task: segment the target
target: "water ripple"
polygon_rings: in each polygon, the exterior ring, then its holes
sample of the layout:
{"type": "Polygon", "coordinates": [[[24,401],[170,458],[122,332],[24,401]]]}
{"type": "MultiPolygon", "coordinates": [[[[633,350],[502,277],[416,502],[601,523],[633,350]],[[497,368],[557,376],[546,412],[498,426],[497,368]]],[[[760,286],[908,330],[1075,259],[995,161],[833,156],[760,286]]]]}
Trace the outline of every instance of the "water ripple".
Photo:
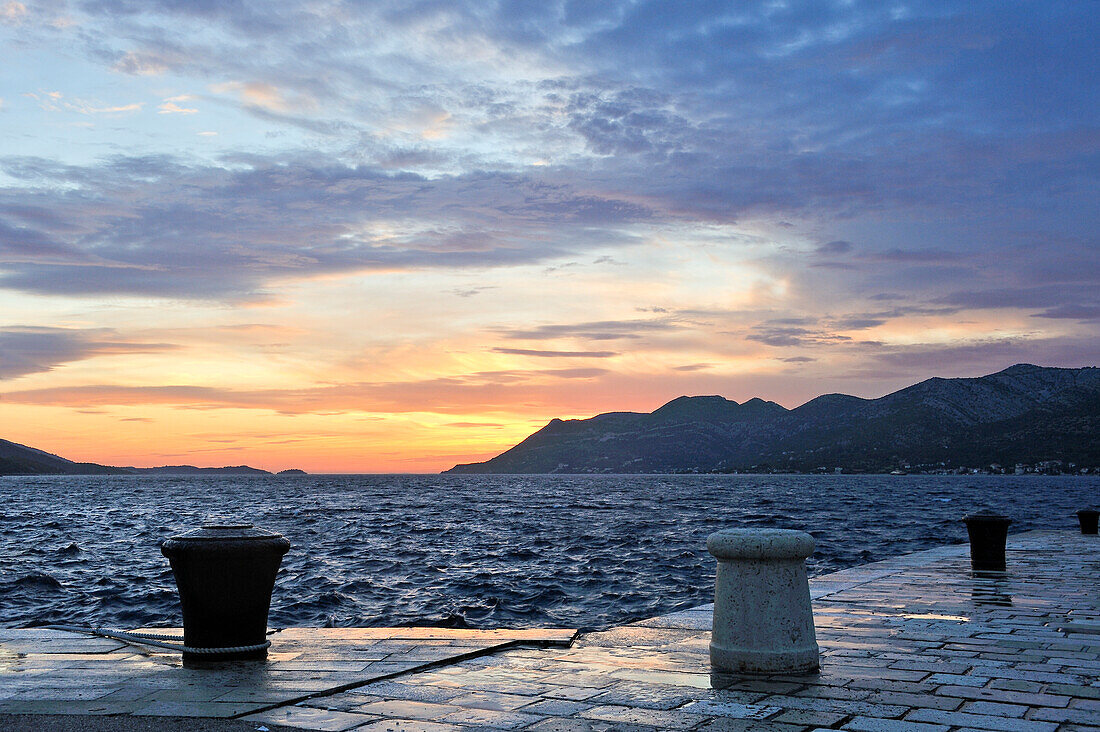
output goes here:
{"type": "Polygon", "coordinates": [[[813,575],[965,539],[962,515],[983,508],[999,510],[1016,520],[1011,530],[1075,527],[1073,511],[1096,501],[1100,482],[1096,477],[768,476],[226,476],[167,478],[126,476],[0,477],[0,626],[16,627],[68,621],[113,626],[180,625],[181,619],[173,578],[158,543],[211,519],[251,522],[286,535],[293,543],[279,576],[271,614],[271,625],[357,626],[524,627],[543,625],[598,628],[709,601],[713,589],[714,561],[705,551],[705,536],[721,527],[794,527],[812,532],[818,548],[807,564],[813,575]]]}

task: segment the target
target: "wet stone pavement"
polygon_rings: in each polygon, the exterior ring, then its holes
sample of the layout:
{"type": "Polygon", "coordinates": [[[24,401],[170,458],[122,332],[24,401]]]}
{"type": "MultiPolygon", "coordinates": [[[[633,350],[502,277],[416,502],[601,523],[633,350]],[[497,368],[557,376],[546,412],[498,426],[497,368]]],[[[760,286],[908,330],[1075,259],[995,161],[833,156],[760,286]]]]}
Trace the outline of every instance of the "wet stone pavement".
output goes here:
{"type": "Polygon", "coordinates": [[[822,669],[814,675],[754,677],[709,673],[710,605],[576,638],[570,630],[462,631],[431,629],[289,629],[273,635],[271,660],[261,668],[238,665],[216,670],[182,669],[172,655],[154,654],[117,642],[43,630],[0,631],[0,713],[110,714],[236,717],[256,725],[322,730],[421,730],[520,729],[547,732],[686,730],[771,730],[789,732],[827,728],[871,732],[948,732],[970,730],[1001,732],[1100,731],[1100,538],[1067,531],[1009,535],[1008,572],[974,575],[965,545],[942,547],[810,580],[822,669]]]}
{"type": "Polygon", "coordinates": [[[0,629],[0,714],[74,714],[203,717],[230,718],[301,701],[316,694],[329,694],[376,680],[419,671],[519,645],[568,645],[576,631],[568,629],[478,631],[428,628],[291,628],[272,633],[267,662],[226,662],[199,668],[185,668],[178,653],[70,632],[41,629],[0,629]]]}

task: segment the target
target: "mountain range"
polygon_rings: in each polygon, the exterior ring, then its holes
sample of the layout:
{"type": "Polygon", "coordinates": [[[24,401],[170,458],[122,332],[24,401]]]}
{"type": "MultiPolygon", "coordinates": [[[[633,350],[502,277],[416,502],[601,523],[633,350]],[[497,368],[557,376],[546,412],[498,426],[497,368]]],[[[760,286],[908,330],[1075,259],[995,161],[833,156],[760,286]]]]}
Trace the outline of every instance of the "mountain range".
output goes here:
{"type": "Polygon", "coordinates": [[[976,378],[933,378],[873,400],[841,394],[822,395],[792,410],[757,397],[740,404],[719,396],[679,396],[651,413],[613,412],[576,420],[555,419],[514,447],[485,462],[456,465],[447,473],[612,473],[842,470],[860,472],[886,472],[908,466],[1010,466],[1054,461],[1100,467],[1100,368],[1052,368],[1020,363],[1000,372],[976,378]]]}
{"type": "Polygon", "coordinates": [[[261,475],[270,475],[270,472],[248,466],[202,467],[183,465],[146,468],[106,466],[94,463],[75,462],[41,450],[5,440],[0,439],[0,475],[139,475],[143,474],[164,475],[226,474],[261,475]]]}

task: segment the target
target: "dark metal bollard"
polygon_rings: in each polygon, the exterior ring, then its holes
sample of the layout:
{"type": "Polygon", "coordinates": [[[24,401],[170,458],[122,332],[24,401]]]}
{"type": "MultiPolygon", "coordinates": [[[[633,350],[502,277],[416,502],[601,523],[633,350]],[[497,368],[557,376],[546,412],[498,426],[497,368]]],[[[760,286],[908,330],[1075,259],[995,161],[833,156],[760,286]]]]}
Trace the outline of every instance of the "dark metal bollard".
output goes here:
{"type": "Polygon", "coordinates": [[[981,571],[1004,571],[1006,567],[1006,548],[1007,528],[1012,523],[1009,518],[989,511],[982,511],[965,516],[963,520],[967,527],[970,544],[972,570],[981,571]]]}
{"type": "MultiPolygon", "coordinates": [[[[267,619],[274,582],[282,557],[289,550],[290,542],[280,535],[246,524],[233,525],[208,525],[165,541],[160,548],[169,560],[178,586],[183,614],[185,646],[195,648],[225,648],[260,645],[266,641],[267,619]]],[[[266,659],[267,649],[258,650],[199,654],[183,652],[183,662],[266,659]]]]}
{"type": "Polygon", "coordinates": [[[1079,520],[1081,533],[1094,535],[1098,534],[1098,518],[1100,518],[1100,512],[1095,509],[1084,509],[1076,511],[1076,514],[1079,520]]]}

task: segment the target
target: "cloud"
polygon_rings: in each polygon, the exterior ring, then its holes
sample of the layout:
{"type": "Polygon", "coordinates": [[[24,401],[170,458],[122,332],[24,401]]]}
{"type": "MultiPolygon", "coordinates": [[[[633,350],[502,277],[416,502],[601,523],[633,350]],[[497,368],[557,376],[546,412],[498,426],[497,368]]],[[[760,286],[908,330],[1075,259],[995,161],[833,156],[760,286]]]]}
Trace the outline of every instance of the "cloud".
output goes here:
{"type": "Polygon", "coordinates": [[[158,106],[158,114],[181,114],[188,115],[198,113],[199,110],[195,108],[191,108],[181,107],[173,101],[165,101],[158,106]]]}
{"type": "Polygon", "coordinates": [[[615,351],[571,351],[537,350],[496,347],[492,349],[493,352],[506,354],[553,358],[560,357],[608,358],[618,355],[615,351]]]}
{"type": "MultiPolygon", "coordinates": [[[[4,394],[4,402],[11,403],[89,408],[122,405],[162,405],[204,410],[227,408],[268,410],[289,415],[339,413],[355,411],[408,413],[421,412],[465,414],[474,411],[514,410],[516,404],[560,407],[563,391],[555,381],[586,384],[598,390],[599,378],[610,374],[608,370],[595,368],[570,369],[521,370],[480,372],[409,382],[362,382],[288,389],[237,389],[199,385],[132,386],[104,384],[11,391],[4,394]]],[[[583,408],[584,399],[578,399],[574,408],[583,408]]]]}
{"type": "Polygon", "coordinates": [[[259,299],[272,280],[377,270],[501,266],[538,262],[595,245],[618,245],[632,241],[619,228],[650,216],[646,208],[621,201],[594,197],[566,184],[550,184],[524,176],[479,171],[464,175],[433,178],[316,161],[252,158],[233,167],[189,166],[171,157],[117,157],[95,167],[66,166],[40,159],[8,158],[0,161],[0,169],[23,183],[21,187],[0,189],[0,211],[54,211],[55,219],[24,220],[18,229],[0,219],[14,233],[5,245],[55,250],[49,257],[0,260],[0,287],[49,294],[134,294],[184,298],[259,299]]]}
{"type": "MultiPolygon", "coordinates": [[[[171,74],[172,88],[207,88],[202,107],[219,103],[219,145],[202,145],[202,156],[130,155],[98,159],[62,151],[52,160],[6,157],[0,201],[0,287],[48,295],[131,295],[238,302],[268,299],[288,282],[353,273],[605,261],[611,248],[642,244],[692,256],[703,239],[716,263],[752,260],[782,286],[793,320],[746,314],[729,329],[770,348],[856,346],[854,334],[907,316],[983,309],[1024,310],[1043,328],[1083,328],[1094,322],[1100,259],[1096,236],[1097,88],[1081,69],[1092,68],[1099,16],[1087,4],[909,3],[903,8],[861,3],[682,3],[640,2],[509,4],[384,2],[345,6],[118,0],[87,0],[78,31],[19,29],[54,48],[70,40],[74,54],[128,75],[171,74]],[[272,137],[213,161],[209,151],[233,144],[234,113],[272,137]],[[882,313],[861,311],[876,298],[908,305],[882,313]]],[[[575,323],[548,313],[546,325],[517,325],[498,332],[513,340],[635,341],[687,327],[670,319],[575,323]]],[[[122,118],[140,104],[70,98],[67,89],[33,95],[47,109],[122,118]]],[[[170,96],[158,112],[182,114],[197,106],[170,96]]]]}
{"type": "MultiPolygon", "coordinates": [[[[77,250],[53,239],[39,229],[24,225],[14,225],[0,219],[0,256],[9,261],[22,258],[31,261],[41,261],[56,257],[80,256],[77,250]]],[[[8,208],[14,218],[21,213],[26,214],[30,211],[19,211],[17,207],[8,208]]]]}
{"type": "Polygon", "coordinates": [[[696,125],[674,111],[672,96],[651,89],[628,88],[598,94],[590,93],[574,93],[570,99],[567,110],[571,117],[570,127],[586,140],[590,149],[601,155],[626,155],[662,151],[666,153],[683,150],[686,133],[696,125]]]}
{"type": "Polygon", "coordinates": [[[451,422],[443,425],[444,427],[453,428],[503,428],[505,425],[499,423],[477,422],[451,422]]]}
{"type": "Polygon", "coordinates": [[[220,94],[234,94],[247,106],[256,107],[272,112],[280,113],[314,106],[315,102],[305,95],[300,95],[294,100],[288,99],[283,91],[273,84],[258,81],[246,82],[233,81],[211,85],[211,91],[220,94]]]}
{"type": "Polygon", "coordinates": [[[833,320],[832,323],[833,327],[840,330],[864,330],[877,327],[887,322],[887,318],[883,317],[877,317],[859,314],[855,315],[844,316],[833,320]]]}
{"type": "Polygon", "coordinates": [[[140,111],[145,103],[135,103],[113,106],[95,106],[91,103],[78,100],[75,104],[71,104],[65,103],[67,107],[83,114],[91,115],[102,114],[119,114],[140,111]]]}
{"type": "Polygon", "coordinates": [[[841,316],[772,318],[753,325],[745,336],[746,340],[758,342],[773,347],[825,347],[856,342],[853,338],[839,332],[874,328],[901,314],[901,309],[888,313],[860,314],[850,314],[841,316]]]}
{"type": "MultiPolygon", "coordinates": [[[[955,307],[931,307],[919,305],[901,305],[887,310],[868,312],[857,312],[840,315],[806,316],[768,319],[752,325],[745,339],[776,347],[827,347],[842,344],[856,344],[867,345],[875,342],[864,340],[859,341],[844,333],[873,329],[895,320],[913,316],[938,316],[954,314],[959,310],[955,307]]],[[[809,357],[794,357],[783,361],[795,362],[817,360],[809,357]]]]}
{"type": "Polygon", "coordinates": [[[669,321],[659,320],[629,320],[623,321],[609,320],[566,324],[552,324],[542,325],[531,328],[509,328],[499,329],[499,333],[506,338],[529,340],[549,340],[567,338],[598,341],[624,339],[638,339],[649,333],[673,331],[680,327],[669,321]]]}
{"type": "Polygon", "coordinates": [[[561,378],[572,379],[592,379],[612,372],[607,369],[597,368],[573,368],[571,369],[564,369],[542,370],[539,373],[561,378]]]}
{"type": "Polygon", "coordinates": [[[760,2],[740,3],[736,13],[707,3],[688,11],[662,3],[608,2],[606,12],[580,13],[554,3],[535,11],[465,2],[407,7],[385,2],[327,13],[310,5],[261,10],[246,3],[207,4],[103,2],[84,3],[84,12],[103,21],[84,32],[106,60],[118,37],[128,39],[129,53],[199,79],[216,79],[214,89],[251,108],[277,113],[308,111],[286,122],[330,129],[338,123],[367,136],[424,133],[418,118],[448,119],[448,138],[468,144],[460,151],[437,147],[453,166],[458,155],[481,166],[511,166],[510,153],[538,149],[540,158],[575,160],[562,174],[591,176],[612,187],[662,199],[669,207],[729,220],[751,209],[798,211],[827,207],[835,214],[930,206],[948,208],[1027,196],[1019,183],[1064,176],[1076,157],[1067,147],[1070,137],[1091,125],[1087,111],[1097,92],[1063,68],[1084,68],[1091,59],[1088,32],[1097,21],[1086,9],[1064,7],[1053,13],[1022,5],[1007,12],[995,3],[913,4],[901,15],[886,7],[837,4],[815,11],[760,2]],[[1055,133],[1066,136],[1061,143],[1036,145],[1038,138],[1055,133]],[[231,40],[211,41],[212,28],[231,40]]]}
{"type": "Polygon", "coordinates": [[[1004,308],[1039,309],[1044,312],[1035,314],[1039,317],[1062,319],[1069,318],[1086,320],[1095,317],[1097,302],[1095,287],[1092,283],[1067,282],[1057,285],[1029,286],[1023,283],[1031,273],[1020,273],[1020,285],[991,290],[987,289],[960,290],[935,298],[933,302],[971,309],[997,309],[1004,308]]]}
{"type": "Polygon", "coordinates": [[[40,327],[0,327],[0,379],[10,379],[29,374],[51,371],[57,366],[98,356],[143,353],[156,353],[171,350],[176,346],[165,343],[137,343],[124,340],[115,331],[108,329],[88,329],[84,330],[40,327]]]}
{"type": "Polygon", "coordinates": [[[898,263],[940,264],[957,262],[965,257],[962,253],[933,248],[918,250],[906,250],[894,248],[866,255],[867,258],[883,262],[898,263]]]}
{"type": "Polygon", "coordinates": [[[28,14],[26,6],[22,3],[14,0],[10,0],[0,6],[0,23],[15,25],[19,25],[26,19],[28,14]]]}
{"type": "Polygon", "coordinates": [[[1039,313],[1035,313],[1034,317],[1053,319],[1069,319],[1085,321],[1095,321],[1100,320],[1100,303],[1091,303],[1087,304],[1067,304],[1054,307],[1039,313]]]}
{"type": "Polygon", "coordinates": [[[154,56],[150,54],[140,54],[132,52],[128,52],[120,58],[113,64],[112,69],[118,72],[138,76],[160,75],[168,71],[168,66],[160,61],[154,56]]]}
{"type": "Polygon", "coordinates": [[[1045,366],[1081,367],[1095,365],[1097,348],[1087,340],[1045,338],[1041,337],[1026,337],[991,338],[949,343],[921,343],[904,346],[884,346],[880,344],[866,348],[864,356],[876,365],[869,368],[856,370],[852,375],[880,372],[882,367],[892,368],[902,373],[962,374],[979,375],[1002,369],[1014,363],[1036,361],[1045,366]]]}
{"type": "Polygon", "coordinates": [[[820,330],[794,326],[774,325],[765,323],[753,327],[751,332],[744,337],[748,340],[757,342],[776,347],[802,347],[831,345],[852,341],[850,337],[820,330]]]}
{"type": "Polygon", "coordinates": [[[37,101],[43,110],[51,112],[58,112],[69,111],[88,116],[104,115],[112,117],[140,111],[144,106],[144,102],[139,102],[113,105],[96,100],[91,100],[78,98],[68,99],[59,91],[35,93],[27,93],[26,96],[37,101]]]}
{"type": "Polygon", "coordinates": [[[497,286],[472,286],[474,287],[461,288],[452,290],[452,293],[459,297],[467,298],[472,297],[488,290],[497,289],[497,286]]]}
{"type": "Polygon", "coordinates": [[[852,251],[853,247],[852,243],[844,240],[834,240],[821,245],[814,250],[816,254],[827,256],[833,256],[846,254],[852,251]]]}

